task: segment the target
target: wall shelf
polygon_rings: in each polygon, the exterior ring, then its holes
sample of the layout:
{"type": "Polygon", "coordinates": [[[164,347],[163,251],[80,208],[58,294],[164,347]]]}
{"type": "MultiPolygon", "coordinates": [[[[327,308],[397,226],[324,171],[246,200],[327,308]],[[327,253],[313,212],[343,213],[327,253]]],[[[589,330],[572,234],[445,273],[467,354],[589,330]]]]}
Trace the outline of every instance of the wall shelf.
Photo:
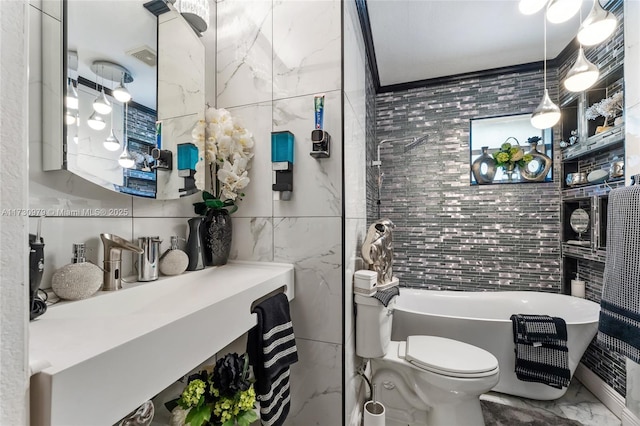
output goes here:
{"type": "Polygon", "coordinates": [[[93,298],[51,306],[44,315],[29,324],[29,363],[31,371],[31,423],[39,425],[66,425],[113,424],[195,367],[245,333],[256,324],[256,315],[251,313],[252,303],[283,288],[290,301],[294,296],[294,270],[291,264],[235,261],[221,267],[209,268],[172,277],[163,277],[156,281],[113,292],[101,292],[93,298]]]}
{"type": "Polygon", "coordinates": [[[623,124],[612,128],[604,132],[597,134],[564,149],[562,153],[562,162],[576,160],[584,157],[589,156],[601,151],[612,148],[619,144],[623,144],[625,137],[625,128],[623,124]]]}

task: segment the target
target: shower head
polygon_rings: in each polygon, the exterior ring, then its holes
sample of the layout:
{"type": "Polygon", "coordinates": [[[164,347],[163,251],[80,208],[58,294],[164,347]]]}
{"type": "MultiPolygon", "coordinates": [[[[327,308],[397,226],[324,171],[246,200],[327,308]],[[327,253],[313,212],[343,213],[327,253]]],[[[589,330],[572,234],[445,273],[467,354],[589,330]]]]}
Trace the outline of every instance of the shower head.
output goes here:
{"type": "Polygon", "coordinates": [[[420,137],[414,137],[412,141],[404,146],[404,153],[406,153],[419,146],[427,142],[428,138],[428,135],[424,135],[420,137]]]}

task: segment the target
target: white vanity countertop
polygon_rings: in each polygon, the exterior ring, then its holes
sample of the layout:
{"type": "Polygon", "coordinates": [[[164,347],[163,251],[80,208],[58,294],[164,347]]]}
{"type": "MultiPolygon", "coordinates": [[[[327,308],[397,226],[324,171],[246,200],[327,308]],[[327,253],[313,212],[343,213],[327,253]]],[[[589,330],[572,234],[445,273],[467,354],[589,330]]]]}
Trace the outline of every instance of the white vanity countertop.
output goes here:
{"type": "Polygon", "coordinates": [[[86,300],[51,306],[45,314],[30,323],[30,366],[32,370],[32,420],[37,424],[112,424],[246,332],[256,323],[255,314],[250,313],[252,302],[284,286],[289,299],[294,298],[293,265],[261,262],[231,262],[224,266],[195,271],[172,277],[163,277],[153,282],[133,285],[120,291],[104,293],[86,300]]]}

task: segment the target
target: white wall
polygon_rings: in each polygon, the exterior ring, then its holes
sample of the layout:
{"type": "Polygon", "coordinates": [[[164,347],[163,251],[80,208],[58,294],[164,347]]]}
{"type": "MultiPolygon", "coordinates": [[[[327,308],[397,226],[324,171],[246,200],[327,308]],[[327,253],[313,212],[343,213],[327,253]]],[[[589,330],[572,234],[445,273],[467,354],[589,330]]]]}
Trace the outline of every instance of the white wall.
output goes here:
{"type": "Polygon", "coordinates": [[[235,238],[237,255],[254,256],[261,259],[295,263],[296,297],[292,304],[292,315],[300,361],[292,367],[292,404],[287,425],[342,425],[342,312],[343,300],[342,191],[343,127],[341,65],[341,4],[340,0],[280,1],[262,1],[226,0],[218,2],[217,87],[217,106],[229,109],[233,116],[242,118],[244,125],[254,133],[256,145],[250,185],[243,203],[234,217],[234,233],[237,224],[249,238],[242,243],[235,238]],[[273,201],[270,153],[270,133],[289,129],[295,136],[294,189],[291,201],[273,201]],[[310,133],[314,129],[313,96],[317,93],[326,93],[324,127],[332,136],[331,158],[317,160],[308,155],[311,148],[310,133]]]}
{"type": "Polygon", "coordinates": [[[0,62],[1,66],[0,89],[0,161],[0,208],[3,212],[0,216],[0,402],[0,425],[19,425],[27,423],[28,379],[27,347],[28,343],[27,325],[28,277],[27,273],[28,253],[27,217],[21,214],[27,207],[27,124],[29,103],[27,99],[27,73],[29,69],[25,53],[28,41],[28,3],[24,1],[0,2],[0,62]]]}

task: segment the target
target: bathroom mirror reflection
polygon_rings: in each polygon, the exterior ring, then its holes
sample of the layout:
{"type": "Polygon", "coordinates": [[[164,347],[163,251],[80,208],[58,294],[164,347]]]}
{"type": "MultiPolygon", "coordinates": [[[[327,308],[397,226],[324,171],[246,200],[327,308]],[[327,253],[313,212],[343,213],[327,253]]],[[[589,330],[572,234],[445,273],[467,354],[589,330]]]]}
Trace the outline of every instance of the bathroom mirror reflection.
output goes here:
{"type": "Polygon", "coordinates": [[[65,169],[86,180],[116,192],[156,199],[174,199],[197,192],[204,184],[203,147],[192,142],[191,131],[204,109],[204,45],[181,14],[168,4],[168,11],[156,16],[144,7],[145,0],[119,2],[117,8],[112,1],[64,0],[60,2],[63,17],[61,27],[43,26],[43,38],[50,38],[52,57],[59,51],[60,59],[46,59],[59,65],[42,69],[55,70],[43,78],[52,84],[43,91],[43,127],[53,130],[43,135],[43,170],[65,169]],[[172,154],[173,163],[170,167],[155,158],[159,149],[172,154]],[[189,162],[182,161],[178,171],[178,151],[188,153],[189,162]],[[120,96],[123,88],[131,97],[120,96]]]}
{"type": "Polygon", "coordinates": [[[570,225],[574,232],[578,233],[580,235],[588,231],[590,224],[590,218],[588,213],[585,209],[578,208],[571,213],[570,220],[570,225]]]}
{"type": "Polygon", "coordinates": [[[553,180],[551,163],[553,139],[551,129],[540,130],[532,126],[530,120],[530,114],[511,115],[470,119],[470,165],[471,169],[470,178],[471,185],[484,184],[495,184],[529,182],[548,182],[553,180]]]}

